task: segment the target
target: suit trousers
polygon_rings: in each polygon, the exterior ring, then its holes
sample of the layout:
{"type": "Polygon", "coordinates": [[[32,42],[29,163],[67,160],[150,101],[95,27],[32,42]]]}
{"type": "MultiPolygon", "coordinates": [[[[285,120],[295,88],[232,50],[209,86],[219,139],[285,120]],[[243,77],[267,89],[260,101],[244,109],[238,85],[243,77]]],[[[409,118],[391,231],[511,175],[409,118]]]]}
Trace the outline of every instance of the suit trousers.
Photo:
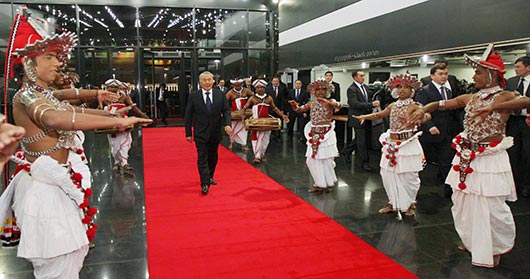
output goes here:
{"type": "Polygon", "coordinates": [[[444,184],[448,174],[452,167],[452,160],[455,155],[456,151],[452,147],[452,139],[448,137],[442,141],[438,142],[424,142],[420,137],[420,142],[422,146],[427,162],[434,162],[438,164],[437,178],[440,183],[444,184]]]}
{"type": "Polygon", "coordinates": [[[196,147],[198,155],[198,160],[197,160],[200,177],[201,184],[209,184],[210,178],[213,178],[215,171],[218,159],[218,150],[219,142],[200,142],[196,141],[196,147]]]}
{"type": "Polygon", "coordinates": [[[304,118],[302,113],[298,113],[292,112],[289,115],[289,123],[287,123],[288,127],[288,137],[292,137],[294,133],[294,129],[295,123],[296,121],[297,129],[298,133],[302,136],[304,132],[304,128],[306,123],[305,118],[304,118]]]}
{"type": "Polygon", "coordinates": [[[164,122],[168,121],[166,119],[168,115],[168,106],[166,101],[158,101],[157,99],[157,104],[160,114],[160,116],[163,122],[164,122]]]}
{"type": "Polygon", "coordinates": [[[527,126],[525,122],[525,116],[510,116],[507,123],[506,130],[507,136],[512,136],[514,139],[514,145],[507,150],[509,157],[516,186],[518,191],[526,190],[525,191],[530,190],[530,127],[527,126]]]}
{"type": "Polygon", "coordinates": [[[371,124],[369,125],[365,125],[359,128],[354,127],[355,137],[352,142],[347,145],[343,150],[342,153],[347,156],[351,154],[355,150],[362,162],[362,164],[369,162],[369,158],[368,151],[369,146],[368,143],[370,142],[371,134],[371,124]]]}

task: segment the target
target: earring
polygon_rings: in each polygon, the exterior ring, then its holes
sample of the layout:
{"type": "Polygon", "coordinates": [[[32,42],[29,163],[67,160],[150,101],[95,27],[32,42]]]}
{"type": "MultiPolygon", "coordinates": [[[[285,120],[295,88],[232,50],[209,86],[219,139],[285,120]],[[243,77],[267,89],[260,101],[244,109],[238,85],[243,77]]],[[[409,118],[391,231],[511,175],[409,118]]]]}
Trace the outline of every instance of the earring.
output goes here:
{"type": "Polygon", "coordinates": [[[30,59],[24,59],[23,61],[23,65],[24,71],[29,81],[34,82],[32,83],[36,82],[37,78],[36,70],[32,60],[30,59]]]}

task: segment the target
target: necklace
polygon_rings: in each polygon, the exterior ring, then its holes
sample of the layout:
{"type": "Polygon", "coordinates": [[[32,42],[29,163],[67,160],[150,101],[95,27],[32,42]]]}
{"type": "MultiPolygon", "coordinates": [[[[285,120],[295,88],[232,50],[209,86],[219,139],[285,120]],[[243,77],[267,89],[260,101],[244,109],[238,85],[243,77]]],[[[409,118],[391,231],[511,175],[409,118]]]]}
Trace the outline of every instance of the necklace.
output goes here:
{"type": "Polygon", "coordinates": [[[496,86],[491,88],[482,89],[478,92],[476,94],[482,99],[484,99],[493,94],[499,92],[503,90],[500,86],[496,86]]]}
{"type": "Polygon", "coordinates": [[[395,106],[399,108],[400,107],[407,106],[414,102],[413,101],[411,98],[408,98],[404,100],[399,99],[395,102],[395,106]]]}

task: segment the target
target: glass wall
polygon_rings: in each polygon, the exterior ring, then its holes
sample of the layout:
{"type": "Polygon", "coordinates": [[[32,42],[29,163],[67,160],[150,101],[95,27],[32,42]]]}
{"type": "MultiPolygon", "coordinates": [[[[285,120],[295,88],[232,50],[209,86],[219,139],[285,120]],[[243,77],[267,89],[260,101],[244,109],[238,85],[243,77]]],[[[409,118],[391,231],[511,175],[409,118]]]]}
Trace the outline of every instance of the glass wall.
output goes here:
{"type": "Polygon", "coordinates": [[[78,5],[79,10],[80,36],[80,44],[94,46],[133,46],[137,44],[137,32],[135,24],[136,20],[136,8],[124,6],[96,6],[78,5]]]}
{"type": "Polygon", "coordinates": [[[193,9],[189,8],[185,9],[173,8],[161,8],[143,7],[138,9],[138,19],[136,25],[138,27],[140,36],[139,38],[141,46],[156,47],[193,46],[193,9]]]}

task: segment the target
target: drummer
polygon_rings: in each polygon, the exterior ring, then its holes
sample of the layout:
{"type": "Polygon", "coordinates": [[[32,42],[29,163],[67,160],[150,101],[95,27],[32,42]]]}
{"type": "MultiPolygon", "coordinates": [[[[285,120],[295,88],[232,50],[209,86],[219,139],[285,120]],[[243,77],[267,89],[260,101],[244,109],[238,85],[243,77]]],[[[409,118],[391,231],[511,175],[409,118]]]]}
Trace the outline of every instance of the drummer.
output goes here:
{"type": "Polygon", "coordinates": [[[234,142],[241,144],[243,152],[249,151],[247,144],[248,132],[244,128],[244,122],[241,118],[233,117],[240,115],[239,110],[244,107],[246,103],[248,98],[255,94],[251,90],[242,86],[245,79],[236,79],[229,80],[233,87],[226,93],[226,99],[231,103],[232,118],[231,125],[233,130],[230,136],[230,142],[229,149],[232,150],[234,142]]]}
{"type": "MultiPolygon", "coordinates": [[[[114,159],[114,163],[113,170],[118,172],[122,171],[125,174],[132,174],[133,168],[128,163],[128,154],[132,141],[131,131],[124,131],[111,134],[108,135],[109,144],[111,148],[111,152],[114,159]]],[[[140,117],[150,119],[147,115],[135,106],[132,102],[129,96],[124,93],[125,83],[113,78],[108,80],[105,82],[106,90],[119,94],[119,98],[117,102],[111,103],[100,102],[99,107],[117,114],[126,110],[128,111],[127,107],[129,107],[133,110],[134,114],[140,117]]],[[[126,113],[122,113],[122,117],[126,117],[126,113]]]]}
{"type": "MultiPolygon", "coordinates": [[[[270,118],[269,113],[273,111],[283,118],[288,124],[289,120],[288,116],[284,115],[280,109],[275,105],[272,97],[265,93],[265,87],[268,83],[263,80],[257,78],[252,84],[256,91],[254,95],[248,99],[243,111],[248,108],[252,107],[253,118],[270,118]]],[[[251,140],[255,158],[253,162],[257,164],[261,163],[265,161],[265,153],[270,140],[271,131],[251,131],[251,140]]]]}

